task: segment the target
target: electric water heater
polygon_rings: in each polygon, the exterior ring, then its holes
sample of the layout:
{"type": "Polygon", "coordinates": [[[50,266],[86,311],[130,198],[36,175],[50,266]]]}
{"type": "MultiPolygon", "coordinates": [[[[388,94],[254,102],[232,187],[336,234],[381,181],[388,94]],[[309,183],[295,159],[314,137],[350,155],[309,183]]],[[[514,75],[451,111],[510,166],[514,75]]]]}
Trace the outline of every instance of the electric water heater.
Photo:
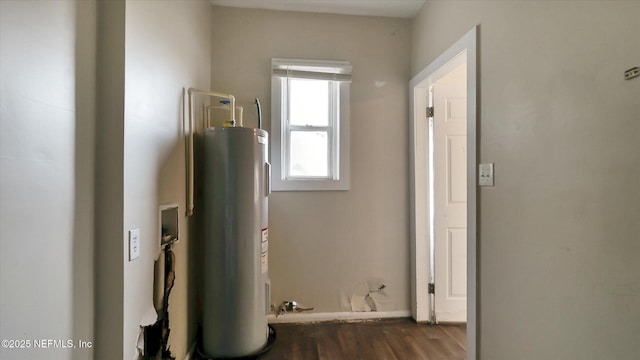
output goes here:
{"type": "Polygon", "coordinates": [[[241,127],[215,127],[204,130],[203,181],[202,185],[204,216],[204,277],[202,347],[205,355],[216,358],[242,357],[257,353],[267,344],[268,334],[267,314],[269,310],[270,296],[268,273],[268,197],[270,190],[270,168],[267,157],[268,134],[265,130],[241,127]]]}

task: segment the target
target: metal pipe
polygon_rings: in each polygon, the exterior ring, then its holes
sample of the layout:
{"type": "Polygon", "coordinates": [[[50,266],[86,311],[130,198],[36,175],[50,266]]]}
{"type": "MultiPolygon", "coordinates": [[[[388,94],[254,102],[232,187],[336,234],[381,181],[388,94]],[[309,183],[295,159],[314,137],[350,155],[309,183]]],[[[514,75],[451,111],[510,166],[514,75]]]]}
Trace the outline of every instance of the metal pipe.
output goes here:
{"type": "MultiPolygon", "coordinates": [[[[233,95],[209,91],[193,88],[188,88],[188,95],[189,117],[189,134],[188,138],[189,142],[188,152],[188,157],[187,161],[188,165],[187,196],[187,216],[192,216],[194,211],[194,160],[193,151],[194,133],[195,125],[194,120],[193,97],[195,93],[215,97],[229,99],[230,103],[230,113],[233,126],[235,126],[235,98],[233,95]]],[[[209,123],[210,119],[205,120],[209,123]]]]}

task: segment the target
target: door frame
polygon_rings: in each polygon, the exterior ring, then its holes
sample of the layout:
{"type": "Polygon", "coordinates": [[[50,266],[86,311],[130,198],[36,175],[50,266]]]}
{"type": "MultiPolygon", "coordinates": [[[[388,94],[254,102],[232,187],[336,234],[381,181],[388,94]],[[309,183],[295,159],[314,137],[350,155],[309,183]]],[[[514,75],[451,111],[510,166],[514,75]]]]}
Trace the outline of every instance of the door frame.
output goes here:
{"type": "Polygon", "coordinates": [[[419,322],[430,321],[428,288],[429,276],[429,234],[428,147],[428,121],[426,113],[429,86],[452,69],[456,58],[466,53],[467,73],[467,350],[467,359],[476,360],[476,345],[478,324],[477,317],[477,200],[476,193],[477,185],[477,95],[478,91],[477,46],[477,26],[475,26],[430,64],[411,79],[409,84],[410,116],[409,133],[410,149],[410,193],[411,309],[412,317],[419,322]]]}

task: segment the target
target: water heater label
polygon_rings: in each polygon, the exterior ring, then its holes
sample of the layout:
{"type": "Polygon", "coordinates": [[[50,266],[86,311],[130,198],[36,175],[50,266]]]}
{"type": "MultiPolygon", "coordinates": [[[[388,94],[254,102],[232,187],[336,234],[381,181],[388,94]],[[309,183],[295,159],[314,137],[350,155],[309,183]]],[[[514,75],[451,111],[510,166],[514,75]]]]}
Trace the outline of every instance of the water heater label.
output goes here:
{"type": "Polygon", "coordinates": [[[261,234],[261,269],[262,273],[264,273],[268,272],[268,228],[263,228],[261,234]]]}
{"type": "Polygon", "coordinates": [[[266,253],[268,250],[268,228],[263,228],[265,229],[262,229],[261,241],[262,247],[262,253],[266,253]]]}

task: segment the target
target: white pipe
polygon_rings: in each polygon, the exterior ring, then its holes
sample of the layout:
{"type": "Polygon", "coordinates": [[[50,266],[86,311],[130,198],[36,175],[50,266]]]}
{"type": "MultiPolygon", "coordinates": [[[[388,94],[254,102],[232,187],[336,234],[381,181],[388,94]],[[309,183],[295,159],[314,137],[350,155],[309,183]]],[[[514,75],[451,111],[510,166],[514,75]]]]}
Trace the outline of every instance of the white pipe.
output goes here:
{"type": "Polygon", "coordinates": [[[232,127],[236,125],[235,116],[235,97],[231,95],[229,95],[230,103],[230,109],[229,109],[232,123],[232,127]]]}
{"type": "MultiPolygon", "coordinates": [[[[227,109],[227,105],[208,105],[210,106],[206,106],[206,128],[212,127],[211,126],[211,110],[214,109],[227,109]]],[[[236,109],[238,113],[238,126],[241,127],[243,126],[243,107],[241,106],[236,106],[236,109]]],[[[235,123],[235,120],[231,120],[234,121],[235,123]]]]}
{"type": "Polygon", "coordinates": [[[193,140],[194,129],[195,127],[194,121],[193,98],[194,94],[197,93],[214,97],[229,99],[230,103],[230,113],[233,126],[235,126],[235,98],[233,95],[197,89],[195,88],[188,88],[189,123],[189,134],[188,162],[187,201],[187,216],[193,215],[194,209],[194,171],[193,140]]]}
{"type": "Polygon", "coordinates": [[[211,121],[210,117],[210,113],[208,110],[208,106],[204,105],[203,106],[203,114],[205,114],[205,116],[203,120],[203,124],[205,129],[209,128],[210,126],[211,121]]]}
{"type": "Polygon", "coordinates": [[[208,128],[213,127],[212,122],[213,122],[211,113],[212,109],[218,109],[227,110],[228,108],[228,106],[220,105],[208,105],[210,106],[206,106],[207,120],[206,128],[208,128]]]}
{"type": "Polygon", "coordinates": [[[192,216],[194,207],[194,189],[193,191],[194,183],[194,170],[193,147],[193,126],[194,128],[193,119],[193,88],[188,89],[189,121],[189,136],[188,159],[188,170],[187,193],[187,216],[192,216]]]}

